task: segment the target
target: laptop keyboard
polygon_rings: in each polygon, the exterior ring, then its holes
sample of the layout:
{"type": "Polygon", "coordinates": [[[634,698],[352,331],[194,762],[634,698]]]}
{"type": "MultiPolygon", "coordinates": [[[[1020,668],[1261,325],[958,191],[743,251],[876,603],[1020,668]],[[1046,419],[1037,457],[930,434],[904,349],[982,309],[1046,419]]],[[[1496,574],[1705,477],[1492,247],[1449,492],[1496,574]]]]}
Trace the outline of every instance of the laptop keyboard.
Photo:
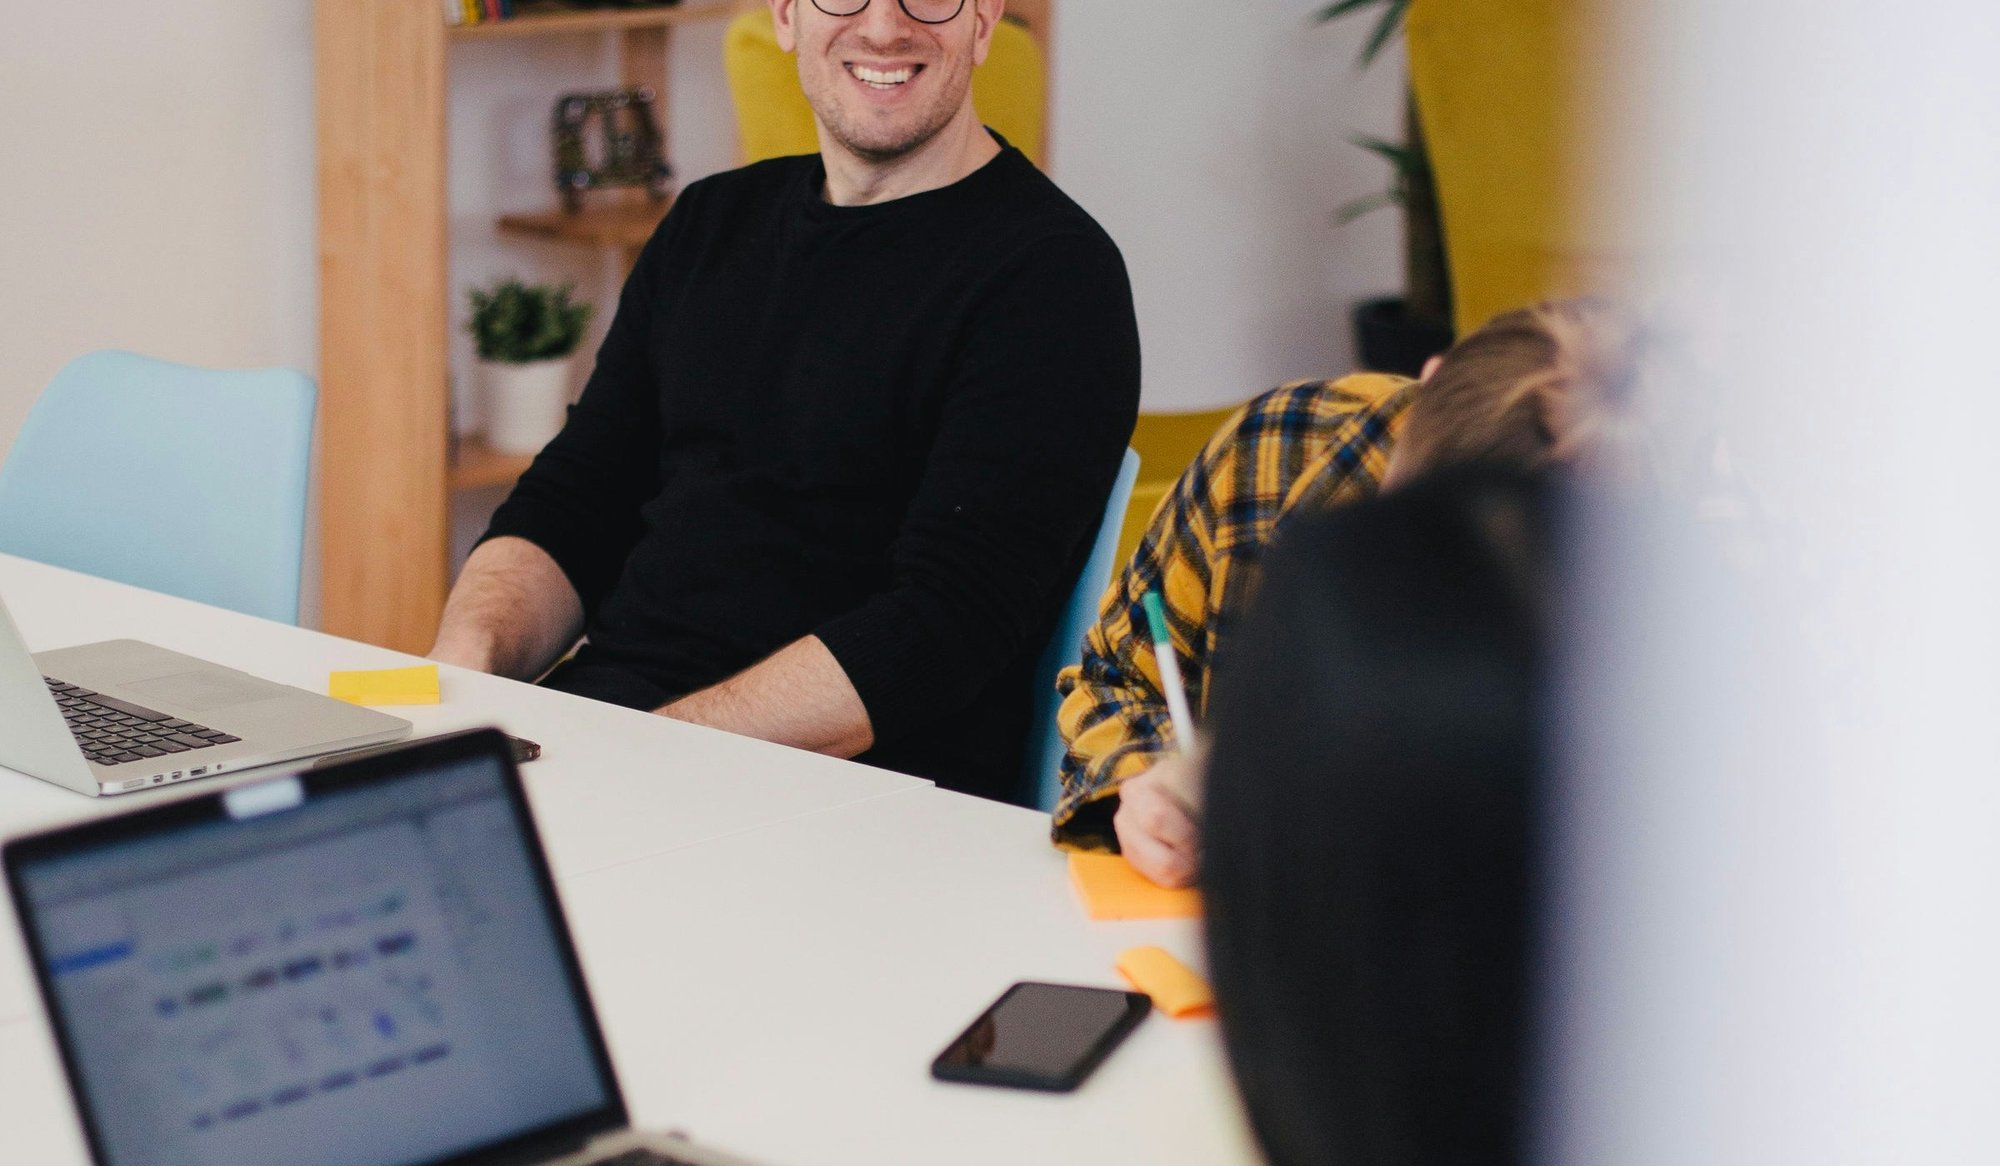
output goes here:
{"type": "Polygon", "coordinates": [[[43,677],[64,716],[68,727],[89,760],[100,765],[113,765],[233,743],[241,738],[76,686],[43,677]]]}

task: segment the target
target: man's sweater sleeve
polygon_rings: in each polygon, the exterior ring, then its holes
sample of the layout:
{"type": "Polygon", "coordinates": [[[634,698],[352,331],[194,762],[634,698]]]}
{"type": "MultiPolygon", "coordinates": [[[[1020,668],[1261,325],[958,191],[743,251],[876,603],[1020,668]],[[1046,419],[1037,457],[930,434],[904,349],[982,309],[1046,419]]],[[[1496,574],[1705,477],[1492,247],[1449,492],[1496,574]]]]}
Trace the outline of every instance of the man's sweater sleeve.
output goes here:
{"type": "Polygon", "coordinates": [[[1098,526],[1137,413],[1140,349],[1129,284],[1117,249],[1102,235],[1073,235],[1040,241],[1000,272],[967,316],[955,379],[944,391],[931,453],[892,550],[892,576],[885,590],[814,629],[843,668],[867,709],[877,742],[887,742],[965,706],[1002,668],[1029,651],[1069,586],[1080,548],[1098,526]]]}
{"type": "Polygon", "coordinates": [[[563,571],[590,613],[614,585],[626,560],[643,533],[640,508],[658,493],[660,426],[658,391],[648,356],[648,339],[653,311],[653,290],[673,219],[672,214],[642,254],[628,280],[589,381],[559,434],[540,452],[495,514],[481,542],[505,535],[525,538],[547,552],[563,571]]]}

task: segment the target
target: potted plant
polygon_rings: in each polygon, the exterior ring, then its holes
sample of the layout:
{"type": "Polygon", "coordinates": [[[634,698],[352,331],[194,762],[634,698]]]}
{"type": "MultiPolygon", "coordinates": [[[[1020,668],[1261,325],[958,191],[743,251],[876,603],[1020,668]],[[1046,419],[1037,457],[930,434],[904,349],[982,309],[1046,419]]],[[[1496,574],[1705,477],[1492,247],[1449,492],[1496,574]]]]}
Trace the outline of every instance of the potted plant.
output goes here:
{"type": "MultiPolygon", "coordinates": [[[[1369,368],[1415,375],[1428,357],[1444,350],[1453,340],[1451,291],[1439,206],[1431,166],[1413,96],[1405,92],[1405,142],[1397,143],[1362,134],[1351,140],[1389,162],[1394,179],[1387,190],[1346,203],[1337,213],[1342,224],[1386,206],[1399,206],[1404,212],[1405,295],[1365,300],[1353,308],[1353,324],[1362,364],[1369,368]]],[[[1322,24],[1365,9],[1379,9],[1377,20],[1362,48],[1358,67],[1370,65],[1400,29],[1411,0],[1335,0],[1315,12],[1314,21],[1322,24]]]]}
{"type": "Polygon", "coordinates": [[[470,291],[471,315],[467,327],[475,342],[480,376],[486,398],[487,442],[494,450],[507,453],[537,453],[561,428],[571,393],[571,360],[590,317],[591,305],[571,300],[572,285],[529,285],[511,278],[484,290],[475,288],[470,291]]]}

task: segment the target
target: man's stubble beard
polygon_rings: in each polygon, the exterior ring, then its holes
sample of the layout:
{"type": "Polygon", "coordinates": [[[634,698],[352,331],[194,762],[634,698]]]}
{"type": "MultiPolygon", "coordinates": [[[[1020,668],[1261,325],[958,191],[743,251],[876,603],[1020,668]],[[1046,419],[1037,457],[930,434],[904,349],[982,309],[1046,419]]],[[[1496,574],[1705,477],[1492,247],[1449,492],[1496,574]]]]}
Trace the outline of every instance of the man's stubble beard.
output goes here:
{"type": "MultiPolygon", "coordinates": [[[[802,72],[801,80],[809,103],[819,121],[836,142],[862,160],[872,164],[882,164],[908,155],[924,146],[948,125],[964,104],[970,88],[970,70],[960,78],[955,97],[948,101],[940,101],[930,112],[928,117],[899,138],[886,142],[872,142],[863,139],[861,131],[848,123],[839,101],[821,87],[817,79],[807,80],[802,72]]],[[[843,79],[836,77],[832,84],[839,85],[843,79]]]]}
{"type": "Polygon", "coordinates": [[[950,121],[956,110],[943,110],[940,116],[916,127],[901,139],[882,144],[873,144],[862,141],[852,127],[846,125],[836,109],[835,116],[822,118],[830,135],[843,147],[864,161],[874,164],[887,163],[911,154],[932,140],[950,121]]]}

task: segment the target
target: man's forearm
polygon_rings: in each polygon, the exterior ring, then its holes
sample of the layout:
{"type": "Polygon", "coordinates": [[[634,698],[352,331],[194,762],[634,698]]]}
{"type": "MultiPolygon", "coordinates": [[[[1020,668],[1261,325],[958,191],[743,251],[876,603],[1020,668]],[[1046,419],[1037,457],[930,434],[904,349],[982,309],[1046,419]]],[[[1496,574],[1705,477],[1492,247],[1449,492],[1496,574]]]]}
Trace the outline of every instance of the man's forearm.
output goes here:
{"type": "Polygon", "coordinates": [[[540,675],[582,634],[583,604],[560,567],[544,550],[523,538],[500,537],[478,546],[470,557],[448,597],[435,642],[428,656],[434,660],[527,681],[540,675]]]}
{"type": "Polygon", "coordinates": [[[657,710],[661,715],[834,756],[853,757],[873,746],[874,736],[867,710],[839,662],[817,637],[806,636],[732,678],[679,699],[657,710]]]}

